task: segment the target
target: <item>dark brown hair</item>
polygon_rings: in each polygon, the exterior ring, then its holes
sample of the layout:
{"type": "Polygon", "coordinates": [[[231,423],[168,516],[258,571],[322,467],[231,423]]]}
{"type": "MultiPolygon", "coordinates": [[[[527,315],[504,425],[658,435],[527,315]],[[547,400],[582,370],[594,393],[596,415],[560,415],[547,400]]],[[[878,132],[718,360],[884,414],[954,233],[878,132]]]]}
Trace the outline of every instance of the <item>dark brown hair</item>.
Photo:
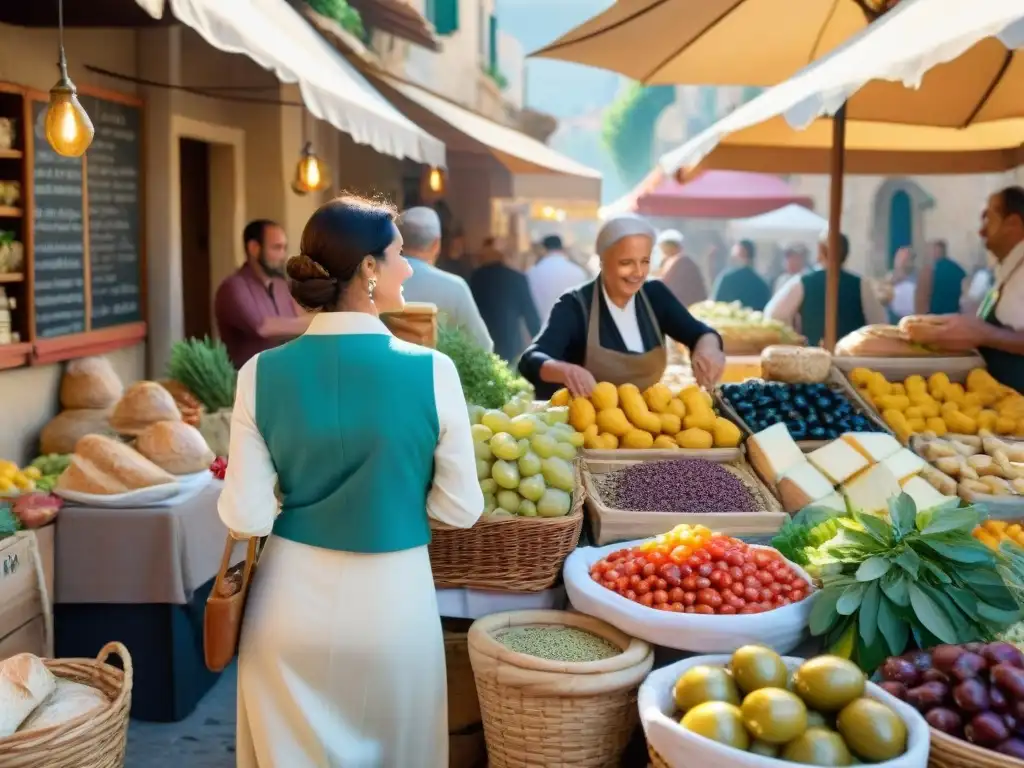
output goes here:
{"type": "Polygon", "coordinates": [[[286,269],[292,295],[299,304],[309,310],[334,310],[344,290],[356,275],[361,264],[368,255],[382,260],[385,251],[396,237],[395,221],[397,213],[392,205],[352,195],[344,195],[324,204],[311,216],[302,233],[299,254],[288,259],[286,269]]]}

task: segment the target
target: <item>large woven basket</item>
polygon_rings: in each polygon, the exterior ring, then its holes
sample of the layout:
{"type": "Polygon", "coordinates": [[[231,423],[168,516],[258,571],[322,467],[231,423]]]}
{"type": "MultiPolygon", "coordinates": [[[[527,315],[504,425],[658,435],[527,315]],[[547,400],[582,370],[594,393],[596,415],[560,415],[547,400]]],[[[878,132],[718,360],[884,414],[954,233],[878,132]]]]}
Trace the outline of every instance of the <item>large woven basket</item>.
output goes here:
{"type": "Polygon", "coordinates": [[[557,518],[523,517],[498,517],[480,520],[469,529],[459,529],[431,520],[430,524],[432,536],[429,551],[435,586],[439,588],[471,588],[518,592],[539,592],[552,587],[559,578],[564,560],[577,546],[583,522],[584,494],[578,466],[576,470],[576,489],[569,515],[557,518]]]}
{"type": "Polygon", "coordinates": [[[475,621],[469,632],[469,650],[481,708],[490,768],[568,768],[616,768],[638,722],[636,699],[637,689],[653,665],[653,651],[647,643],[631,638],[602,621],[581,614],[559,611],[540,610],[495,614],[475,621]],[[551,661],[511,651],[494,639],[494,635],[513,626],[569,625],[599,635],[623,650],[621,654],[600,661],[577,663],[551,661]]]}
{"type": "Polygon", "coordinates": [[[943,733],[932,728],[931,732],[929,757],[928,768],[1024,768],[1024,761],[989,750],[943,733]]]}
{"type": "Polygon", "coordinates": [[[15,734],[0,741],[0,768],[120,768],[124,765],[133,675],[131,658],[125,646],[117,641],[104,646],[95,659],[56,659],[44,660],[45,665],[56,677],[88,685],[102,692],[111,703],[99,712],[88,713],[58,726],[15,734]],[[119,669],[106,662],[112,655],[120,657],[124,670],[119,669]]]}

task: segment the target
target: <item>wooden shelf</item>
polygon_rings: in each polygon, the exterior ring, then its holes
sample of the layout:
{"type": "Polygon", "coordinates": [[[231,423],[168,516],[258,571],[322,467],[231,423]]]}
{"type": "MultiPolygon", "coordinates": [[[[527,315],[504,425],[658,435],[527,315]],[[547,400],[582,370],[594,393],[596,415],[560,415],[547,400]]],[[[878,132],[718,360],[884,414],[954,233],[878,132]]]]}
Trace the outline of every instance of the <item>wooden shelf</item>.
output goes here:
{"type": "Polygon", "coordinates": [[[47,339],[37,339],[34,347],[33,364],[49,364],[82,357],[100,355],[119,349],[142,343],[146,337],[146,322],[139,322],[92,331],[47,339]]]}
{"type": "Polygon", "coordinates": [[[31,343],[23,342],[21,343],[0,345],[0,370],[14,368],[24,366],[28,364],[34,347],[31,343]]]}
{"type": "Polygon", "coordinates": [[[14,207],[4,206],[0,206],[0,218],[21,218],[23,215],[23,209],[14,207]]]}
{"type": "Polygon", "coordinates": [[[21,150],[11,149],[0,149],[0,159],[19,159],[23,158],[23,153],[21,150]]]}
{"type": "Polygon", "coordinates": [[[24,277],[23,273],[0,273],[0,284],[5,283],[15,283],[24,281],[24,277]]]}

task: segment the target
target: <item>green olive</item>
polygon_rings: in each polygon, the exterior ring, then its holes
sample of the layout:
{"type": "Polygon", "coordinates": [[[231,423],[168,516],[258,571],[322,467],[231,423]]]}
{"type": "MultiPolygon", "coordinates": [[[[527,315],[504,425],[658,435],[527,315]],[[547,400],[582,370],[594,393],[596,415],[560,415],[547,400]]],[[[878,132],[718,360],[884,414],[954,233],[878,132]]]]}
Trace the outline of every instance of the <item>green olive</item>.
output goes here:
{"type": "Polygon", "coordinates": [[[881,762],[893,759],[901,755],[906,751],[907,739],[907,729],[903,720],[888,707],[877,701],[867,698],[859,698],[842,709],[837,718],[837,728],[844,738],[852,751],[858,756],[870,762],[881,762]]]}
{"type": "Polygon", "coordinates": [[[788,671],[781,657],[773,650],[764,646],[754,645],[746,645],[735,651],[731,659],[730,668],[737,685],[743,693],[748,694],[761,688],[771,687],[776,688],[785,688],[788,680],[788,671]]]}
{"type": "Polygon", "coordinates": [[[865,675],[853,662],[836,656],[825,655],[813,658],[803,663],[795,672],[793,678],[793,689],[809,708],[826,713],[839,711],[848,704],[863,695],[866,681],[865,675]]]}
{"type": "Polygon", "coordinates": [[[821,727],[814,727],[808,729],[802,734],[786,745],[781,754],[781,759],[797,763],[829,767],[848,766],[852,764],[852,757],[842,737],[836,732],[821,727]]]}
{"type": "Polygon", "coordinates": [[[784,744],[794,739],[807,729],[807,710],[802,700],[794,694],[781,688],[762,688],[747,695],[742,703],[741,710],[745,726],[755,739],[773,744],[784,744]]]}
{"type": "Polygon", "coordinates": [[[740,699],[733,679],[723,667],[700,665],[686,670],[677,681],[674,690],[674,698],[679,711],[685,713],[697,705],[710,701],[720,701],[739,706],[740,699]]]}
{"type": "Polygon", "coordinates": [[[750,743],[750,737],[744,725],[740,709],[734,705],[720,701],[710,701],[695,706],[682,718],[681,725],[692,732],[722,744],[746,751],[750,743]]]}

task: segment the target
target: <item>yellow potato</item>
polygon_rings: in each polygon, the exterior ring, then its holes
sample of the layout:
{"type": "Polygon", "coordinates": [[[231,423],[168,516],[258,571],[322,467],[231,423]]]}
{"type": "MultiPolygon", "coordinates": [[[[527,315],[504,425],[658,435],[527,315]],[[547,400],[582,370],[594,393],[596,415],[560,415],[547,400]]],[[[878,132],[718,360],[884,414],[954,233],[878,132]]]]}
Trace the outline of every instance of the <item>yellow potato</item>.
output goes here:
{"type": "Polygon", "coordinates": [[[678,416],[669,412],[659,414],[663,436],[676,435],[682,428],[682,419],[678,416]]]}
{"type": "Polygon", "coordinates": [[[594,406],[591,401],[584,397],[574,397],[569,405],[569,423],[577,432],[584,432],[596,422],[596,411],[594,406]]]}
{"type": "Polygon", "coordinates": [[[559,407],[568,405],[570,401],[570,394],[567,388],[561,388],[553,394],[550,400],[550,404],[553,406],[559,407]]]}
{"type": "Polygon", "coordinates": [[[619,404],[618,399],[618,391],[614,384],[607,382],[601,382],[596,385],[594,390],[591,395],[591,400],[597,411],[616,408],[619,404]]]}
{"type": "Polygon", "coordinates": [[[623,449],[647,449],[652,447],[654,442],[654,438],[652,434],[644,430],[633,428],[628,431],[623,437],[620,444],[623,449]]]}
{"type": "Polygon", "coordinates": [[[673,397],[670,389],[665,384],[657,383],[643,392],[643,397],[648,407],[652,412],[659,413],[664,413],[668,412],[669,404],[673,397]]]}
{"type": "Polygon", "coordinates": [[[713,429],[713,433],[714,446],[722,448],[728,448],[737,447],[740,443],[742,435],[738,427],[726,418],[720,416],[716,418],[713,429]]]}
{"type": "Polygon", "coordinates": [[[653,444],[653,448],[658,449],[674,449],[678,450],[680,447],[673,437],[667,434],[663,434],[655,438],[653,444]]]}
{"type": "Polygon", "coordinates": [[[686,408],[682,401],[677,398],[673,398],[668,405],[668,412],[676,416],[681,420],[686,414],[686,408]]]}
{"type": "Polygon", "coordinates": [[[618,437],[626,434],[632,426],[622,409],[615,407],[605,409],[598,412],[596,416],[596,423],[599,429],[603,433],[608,433],[618,437]]]}
{"type": "Polygon", "coordinates": [[[944,419],[937,417],[930,417],[926,419],[926,426],[927,430],[932,432],[940,437],[948,433],[948,429],[944,419]]]}
{"type": "Polygon", "coordinates": [[[702,429],[694,428],[689,428],[677,434],[675,439],[680,447],[686,449],[709,449],[713,447],[714,439],[711,432],[702,429]]]}

